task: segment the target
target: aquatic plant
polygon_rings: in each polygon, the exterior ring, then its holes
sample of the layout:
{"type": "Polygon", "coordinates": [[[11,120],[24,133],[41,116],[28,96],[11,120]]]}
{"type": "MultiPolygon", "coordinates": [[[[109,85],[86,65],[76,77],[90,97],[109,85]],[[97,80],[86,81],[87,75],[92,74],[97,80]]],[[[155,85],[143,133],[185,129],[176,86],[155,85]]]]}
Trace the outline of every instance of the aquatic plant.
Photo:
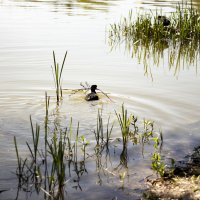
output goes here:
{"type": "Polygon", "coordinates": [[[112,124],[110,128],[109,129],[110,121],[110,117],[109,117],[107,122],[106,135],[106,143],[105,141],[106,144],[107,150],[109,146],[109,142],[111,137],[111,135],[114,125],[114,121],[112,124]]]}
{"type": "Polygon", "coordinates": [[[117,113],[115,110],[115,113],[117,117],[121,130],[122,137],[123,141],[123,143],[125,146],[128,140],[128,138],[130,134],[130,126],[132,122],[133,118],[133,116],[132,115],[128,116],[127,109],[124,108],[124,104],[123,103],[121,113],[117,113]]]}
{"type": "MultiPolygon", "coordinates": [[[[150,121],[145,120],[143,131],[139,130],[139,127],[137,119],[133,114],[129,115],[123,104],[120,114],[115,111],[118,120],[122,135],[122,139],[119,140],[123,148],[119,156],[119,163],[117,167],[113,168],[109,154],[109,148],[113,148],[111,137],[114,124],[110,122],[110,117],[109,117],[105,126],[104,127],[102,112],[98,111],[96,128],[94,132],[94,137],[97,142],[92,145],[93,152],[88,153],[86,148],[89,144],[89,142],[84,135],[79,136],[79,124],[78,122],[75,132],[72,123],[72,117],[68,126],[63,127],[60,123],[57,122],[57,117],[53,122],[49,113],[50,98],[45,92],[45,113],[44,126],[40,126],[36,122],[36,126],[34,127],[30,116],[32,140],[30,143],[26,142],[30,156],[22,160],[19,155],[16,137],[14,137],[14,141],[18,166],[16,172],[19,182],[19,187],[28,192],[35,190],[38,194],[41,190],[44,194],[44,199],[64,199],[64,191],[66,184],[71,180],[76,184],[74,188],[82,190],[80,183],[81,176],[87,174],[86,163],[87,161],[91,162],[91,158],[96,162],[96,170],[99,185],[102,184],[101,176],[110,173],[118,178],[121,183],[121,188],[123,189],[125,185],[125,178],[128,177],[128,163],[129,159],[128,151],[130,147],[128,144],[141,144],[142,142],[146,143],[152,141],[157,145],[153,148],[158,148],[160,144],[156,141],[156,137],[153,129],[153,125],[150,121]],[[108,171],[108,162],[110,162],[110,167],[117,171],[117,174],[108,171]],[[133,137],[136,137],[137,142],[133,143],[133,137]],[[30,187],[30,183],[35,187],[30,187]],[[44,130],[39,128],[44,127],[44,130]],[[142,139],[142,134],[145,139],[142,139]],[[83,156],[79,153],[82,152],[83,156]]],[[[154,163],[155,169],[157,163],[158,159],[154,163]]]]}
{"type": "Polygon", "coordinates": [[[60,131],[59,138],[57,138],[57,131],[55,128],[54,132],[54,135],[52,139],[52,143],[50,144],[49,142],[47,143],[49,148],[49,152],[53,159],[53,168],[56,172],[58,184],[59,189],[60,191],[63,186],[65,181],[65,166],[64,162],[65,156],[64,158],[66,146],[66,130],[64,133],[60,131]]]}
{"type": "Polygon", "coordinates": [[[56,62],[55,52],[53,50],[53,57],[54,63],[54,67],[52,67],[53,74],[54,80],[55,85],[56,89],[57,104],[59,103],[60,99],[61,97],[62,99],[62,81],[61,83],[62,74],[65,62],[65,61],[67,54],[67,50],[64,56],[63,61],[60,69],[59,63],[56,62]]]}
{"type": "Polygon", "coordinates": [[[101,113],[99,109],[98,112],[97,117],[97,121],[96,130],[94,130],[95,140],[96,138],[96,146],[99,147],[101,146],[102,150],[106,144],[107,149],[108,148],[109,142],[113,128],[114,124],[113,122],[110,128],[110,116],[108,119],[106,128],[106,132],[103,131],[105,131],[104,128],[103,120],[102,115],[102,111],[101,113]]]}
{"type": "Polygon", "coordinates": [[[151,157],[152,162],[151,166],[153,170],[155,170],[162,178],[164,175],[165,170],[165,166],[164,162],[161,161],[161,157],[159,153],[157,153],[157,152],[153,154],[152,159],[151,157]]]}
{"type": "Polygon", "coordinates": [[[33,149],[33,151],[31,148],[28,142],[27,141],[27,145],[31,154],[32,157],[35,164],[37,164],[37,158],[38,150],[38,146],[40,134],[40,127],[36,122],[36,127],[34,132],[34,130],[31,115],[30,117],[31,129],[32,133],[33,149]]]}
{"type": "Polygon", "coordinates": [[[23,177],[23,175],[24,167],[26,163],[26,159],[23,161],[21,157],[20,158],[19,153],[17,143],[16,137],[14,135],[14,142],[15,148],[17,159],[18,169],[17,167],[16,173],[19,179],[19,182],[21,182],[21,180],[23,177]]]}
{"type": "Polygon", "coordinates": [[[151,11],[144,13],[138,13],[136,17],[134,17],[132,11],[130,11],[128,17],[123,17],[119,23],[111,24],[109,30],[109,44],[113,50],[113,48],[124,43],[126,49],[130,52],[132,57],[137,57],[140,64],[141,60],[144,65],[144,71],[146,75],[150,74],[152,77],[150,65],[153,59],[153,64],[158,66],[160,62],[159,60],[164,57],[164,51],[168,49],[168,59],[169,69],[172,69],[175,65],[174,74],[178,73],[180,69],[180,66],[184,66],[185,61],[188,65],[194,64],[198,65],[195,62],[200,54],[200,13],[198,9],[194,8],[191,1],[190,5],[186,3],[178,4],[174,13],[168,14],[167,18],[163,15],[162,11],[155,10],[156,12],[151,11]],[[164,26],[162,18],[164,18],[170,21],[170,23],[168,26],[164,26]],[[180,63],[182,59],[184,63],[180,63]]]}
{"type": "Polygon", "coordinates": [[[97,122],[96,131],[94,131],[95,137],[97,144],[98,147],[100,143],[100,139],[103,143],[103,125],[102,112],[101,114],[99,110],[98,109],[97,122]]]}
{"type": "MultiPolygon", "coordinates": [[[[160,133],[157,133],[157,135],[147,134],[147,137],[151,136],[151,138],[149,139],[153,140],[154,144],[153,143],[154,151],[154,152],[151,158],[152,163],[151,164],[151,168],[158,174],[162,177],[164,176],[166,168],[166,164],[161,160],[161,154],[160,152],[162,147],[163,139],[162,132],[158,132],[160,133]]],[[[146,133],[145,134],[146,136],[146,133]]]]}
{"type": "Polygon", "coordinates": [[[81,149],[84,155],[84,159],[83,160],[87,159],[86,158],[86,146],[89,145],[89,140],[88,142],[84,135],[82,135],[82,137],[81,135],[79,139],[82,144],[82,148],[81,149]]]}

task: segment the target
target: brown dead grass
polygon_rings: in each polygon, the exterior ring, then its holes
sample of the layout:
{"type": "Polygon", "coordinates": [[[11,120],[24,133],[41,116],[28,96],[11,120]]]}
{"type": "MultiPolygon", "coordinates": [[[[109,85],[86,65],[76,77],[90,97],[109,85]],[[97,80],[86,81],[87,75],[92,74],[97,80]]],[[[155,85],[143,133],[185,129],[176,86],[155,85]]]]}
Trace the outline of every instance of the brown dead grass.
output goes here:
{"type": "Polygon", "coordinates": [[[149,185],[149,189],[143,194],[142,200],[158,200],[156,199],[163,200],[200,200],[200,176],[196,177],[195,176],[192,176],[188,177],[175,177],[167,180],[161,179],[151,180],[147,180],[147,184],[149,185]]]}

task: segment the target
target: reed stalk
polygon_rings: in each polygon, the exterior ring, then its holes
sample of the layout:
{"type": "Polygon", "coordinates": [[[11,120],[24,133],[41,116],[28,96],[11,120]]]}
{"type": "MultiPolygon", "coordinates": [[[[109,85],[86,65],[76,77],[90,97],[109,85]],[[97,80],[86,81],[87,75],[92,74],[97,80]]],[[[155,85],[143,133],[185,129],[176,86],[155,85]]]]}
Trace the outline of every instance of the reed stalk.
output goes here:
{"type": "Polygon", "coordinates": [[[33,159],[35,166],[37,163],[37,159],[38,147],[39,141],[40,131],[40,127],[36,122],[36,127],[34,131],[31,115],[30,117],[31,129],[32,134],[33,150],[31,148],[28,142],[26,142],[27,145],[33,159]]]}
{"type": "Polygon", "coordinates": [[[109,146],[109,142],[111,135],[114,125],[114,122],[111,126],[111,128],[109,128],[110,120],[110,116],[108,119],[106,133],[106,146],[108,151],[109,146]]]}
{"type": "Polygon", "coordinates": [[[129,117],[127,111],[124,107],[124,105],[122,105],[122,109],[121,114],[116,112],[115,110],[115,112],[121,129],[121,132],[123,141],[123,145],[126,145],[127,144],[128,138],[130,134],[130,126],[132,122],[133,118],[131,114],[129,117]]]}
{"type": "Polygon", "coordinates": [[[100,145],[100,141],[102,144],[103,140],[103,136],[104,138],[103,133],[103,124],[102,113],[100,113],[99,109],[98,111],[97,118],[97,122],[96,131],[94,131],[96,142],[98,147],[100,145]]]}
{"type": "Polygon", "coordinates": [[[14,142],[17,159],[18,167],[18,175],[21,176],[22,176],[22,161],[20,157],[19,156],[18,148],[17,143],[16,137],[14,135],[14,142]]]}
{"type": "MultiPolygon", "coordinates": [[[[47,95],[47,92],[45,92],[45,148],[44,152],[45,150],[44,156],[45,172],[44,188],[46,192],[47,187],[48,175],[48,170],[47,155],[48,151],[47,153],[48,149],[47,150],[48,145],[47,143],[48,139],[47,141],[48,130],[49,110],[50,100],[50,96],[47,95]]],[[[46,198],[46,193],[44,193],[44,197],[46,198]]]]}
{"type": "Polygon", "coordinates": [[[53,57],[54,63],[54,67],[52,67],[53,74],[54,80],[56,91],[57,104],[59,104],[59,102],[62,97],[62,81],[61,83],[62,78],[62,74],[66,58],[67,54],[67,50],[64,56],[63,61],[60,69],[59,63],[56,62],[55,52],[53,50],[53,57]]]}
{"type": "Polygon", "coordinates": [[[65,157],[66,141],[67,137],[67,133],[65,130],[64,134],[61,130],[60,133],[59,140],[57,137],[57,131],[55,128],[54,133],[54,135],[52,139],[52,144],[49,144],[49,142],[48,142],[49,152],[53,159],[52,176],[51,178],[55,177],[54,176],[54,172],[56,172],[58,184],[59,189],[60,189],[64,186],[65,178],[65,161],[64,163],[65,157]]]}

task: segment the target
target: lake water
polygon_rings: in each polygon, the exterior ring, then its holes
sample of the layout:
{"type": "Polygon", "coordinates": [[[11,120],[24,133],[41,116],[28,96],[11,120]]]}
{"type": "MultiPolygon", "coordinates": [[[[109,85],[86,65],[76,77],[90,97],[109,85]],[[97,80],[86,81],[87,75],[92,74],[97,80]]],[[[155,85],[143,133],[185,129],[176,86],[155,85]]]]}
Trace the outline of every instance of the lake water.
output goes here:
{"type": "MultiPolygon", "coordinates": [[[[0,199],[15,199],[15,195],[17,180],[15,174],[16,164],[15,151],[13,143],[13,136],[17,136],[22,152],[25,146],[25,141],[31,138],[29,115],[41,125],[44,120],[45,109],[44,96],[46,90],[51,97],[51,111],[55,112],[55,91],[51,68],[53,61],[52,51],[56,52],[57,60],[61,63],[66,49],[68,53],[63,74],[63,88],[75,89],[80,88],[80,82],[87,82],[91,84],[97,84],[100,89],[108,93],[113,102],[103,96],[100,101],[93,103],[84,102],[84,94],[69,96],[69,91],[65,91],[63,102],[56,114],[61,121],[69,122],[71,115],[75,122],[80,121],[81,130],[92,141],[91,131],[96,123],[97,110],[102,107],[105,118],[110,115],[114,118],[114,110],[119,110],[123,102],[129,112],[133,113],[140,119],[150,119],[156,122],[157,128],[162,130],[164,139],[163,151],[165,156],[179,159],[191,152],[194,146],[200,144],[199,134],[200,130],[200,106],[199,102],[200,96],[200,60],[198,56],[195,66],[181,65],[175,75],[174,68],[169,69],[167,59],[161,59],[159,67],[151,65],[151,71],[153,78],[144,74],[144,66],[136,58],[132,58],[128,52],[122,46],[111,51],[107,37],[109,24],[119,21],[121,16],[127,16],[129,9],[137,10],[160,9],[164,12],[168,13],[174,10],[177,1],[129,0],[122,0],[114,1],[106,0],[102,1],[94,0],[72,0],[24,1],[0,0],[0,7],[0,114],[0,190],[6,189],[10,191],[0,194],[0,199]]],[[[87,195],[97,195],[98,199],[111,199],[115,196],[110,195],[110,191],[115,191],[104,185],[99,189],[94,187],[86,177],[83,182],[85,186],[82,193],[82,199],[89,199],[87,195]],[[101,192],[105,190],[105,197],[101,192]]],[[[140,180],[152,173],[149,167],[140,160],[134,167],[133,173],[140,171],[135,178],[135,185],[140,189],[140,180]]],[[[116,191],[119,199],[125,197],[129,199],[129,182],[126,193],[116,191]]],[[[71,199],[81,198],[79,193],[71,192],[71,199]]],[[[195,0],[194,5],[200,8],[200,0],[195,0]]],[[[118,132],[112,137],[119,137],[118,132]]]]}

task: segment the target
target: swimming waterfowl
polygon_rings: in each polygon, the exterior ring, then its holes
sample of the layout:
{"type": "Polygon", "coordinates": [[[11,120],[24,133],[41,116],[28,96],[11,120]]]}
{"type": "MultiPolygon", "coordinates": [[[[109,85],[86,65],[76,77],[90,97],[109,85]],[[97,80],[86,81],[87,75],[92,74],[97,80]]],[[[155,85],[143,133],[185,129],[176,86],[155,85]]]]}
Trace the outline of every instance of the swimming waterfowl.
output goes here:
{"type": "Polygon", "coordinates": [[[164,26],[169,26],[170,24],[170,20],[165,17],[167,16],[158,16],[159,23],[160,21],[163,25],[164,26]]]}
{"type": "Polygon", "coordinates": [[[90,89],[91,89],[91,93],[90,93],[86,95],[85,100],[88,101],[99,100],[99,98],[95,90],[97,89],[97,85],[92,85],[90,89]]]}

